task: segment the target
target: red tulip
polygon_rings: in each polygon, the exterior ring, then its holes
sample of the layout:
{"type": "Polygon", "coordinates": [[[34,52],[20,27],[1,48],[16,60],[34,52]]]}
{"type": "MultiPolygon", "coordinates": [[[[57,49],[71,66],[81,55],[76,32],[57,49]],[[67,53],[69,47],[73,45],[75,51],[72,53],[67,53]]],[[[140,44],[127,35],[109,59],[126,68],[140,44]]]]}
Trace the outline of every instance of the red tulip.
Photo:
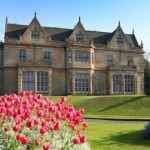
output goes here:
{"type": "Polygon", "coordinates": [[[13,126],[13,131],[17,132],[17,131],[21,130],[21,126],[20,125],[17,125],[13,126]]]}
{"type": "Polygon", "coordinates": [[[17,140],[22,140],[20,139],[24,137],[20,134],[17,134],[16,137],[17,140]]]}
{"type": "Polygon", "coordinates": [[[43,134],[47,131],[46,128],[42,127],[40,130],[40,134],[43,134]]]}
{"type": "Polygon", "coordinates": [[[26,145],[29,141],[26,137],[22,137],[20,140],[23,145],[26,145]]]}
{"type": "Polygon", "coordinates": [[[40,140],[35,140],[35,144],[37,147],[40,146],[41,142],[40,140]]]}
{"type": "Polygon", "coordinates": [[[21,118],[17,117],[16,116],[15,121],[16,125],[19,125],[21,122],[21,118]]]}
{"type": "Polygon", "coordinates": [[[39,124],[39,121],[36,119],[34,119],[34,124],[37,125],[39,124]]]}
{"type": "Polygon", "coordinates": [[[61,99],[60,103],[61,101],[63,104],[66,100],[66,97],[62,96],[61,99]]]}
{"type": "Polygon", "coordinates": [[[27,94],[26,93],[25,91],[20,91],[20,96],[23,97],[27,94]]]}
{"type": "Polygon", "coordinates": [[[4,128],[5,133],[6,132],[10,130],[7,126],[6,128],[4,128]]]}
{"type": "Polygon", "coordinates": [[[72,140],[74,144],[78,144],[79,142],[80,141],[76,138],[75,138],[72,140]]]}
{"type": "Polygon", "coordinates": [[[46,121],[44,120],[41,121],[41,126],[44,127],[46,126],[46,121]]]}
{"type": "Polygon", "coordinates": [[[81,136],[80,138],[80,142],[83,143],[87,142],[86,141],[86,137],[85,136],[81,136]]]}
{"type": "Polygon", "coordinates": [[[37,110],[37,115],[38,117],[42,117],[44,114],[44,112],[40,110],[38,112],[37,110]]]}
{"type": "Polygon", "coordinates": [[[34,125],[34,120],[30,120],[30,118],[26,123],[27,127],[31,129],[34,125]]]}
{"type": "Polygon", "coordinates": [[[48,145],[44,145],[43,148],[43,150],[51,150],[50,146],[48,145]]]}
{"type": "Polygon", "coordinates": [[[61,126],[61,124],[57,122],[54,126],[54,130],[59,130],[61,126]]]}

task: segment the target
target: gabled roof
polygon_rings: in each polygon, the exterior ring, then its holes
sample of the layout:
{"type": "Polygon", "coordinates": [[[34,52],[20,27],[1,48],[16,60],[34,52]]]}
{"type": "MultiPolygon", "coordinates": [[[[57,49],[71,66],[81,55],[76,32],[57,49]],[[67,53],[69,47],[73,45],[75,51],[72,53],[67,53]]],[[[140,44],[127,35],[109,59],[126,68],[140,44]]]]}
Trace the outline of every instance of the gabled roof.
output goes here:
{"type": "Polygon", "coordinates": [[[36,12],[35,11],[35,15],[33,19],[32,20],[24,33],[27,31],[30,26],[32,26],[32,24],[36,23],[36,26],[40,26],[38,27],[42,29],[41,30],[44,34],[46,36],[47,38],[47,36],[44,29],[43,28],[38,20],[36,16],[36,12]]]}
{"type": "MultiPolygon", "coordinates": [[[[75,29],[69,29],[53,27],[42,27],[42,28],[48,37],[51,37],[51,40],[59,41],[63,41],[65,42],[67,38],[69,38],[74,30],[75,29]]],[[[107,42],[111,40],[111,39],[115,33],[117,29],[115,31],[111,33],[109,32],[105,32],[93,31],[85,30],[86,33],[89,38],[94,41],[95,44],[100,44],[107,45],[107,42]]],[[[28,25],[12,24],[8,23],[7,25],[7,29],[6,36],[9,38],[14,38],[18,39],[20,36],[21,34],[22,36],[27,29],[28,27],[28,25]]],[[[129,43],[135,47],[140,47],[134,34],[124,34],[129,43]]]]}
{"type": "Polygon", "coordinates": [[[79,20],[74,29],[69,38],[70,40],[73,39],[74,39],[74,35],[75,35],[80,32],[82,32],[83,35],[84,33],[84,40],[86,40],[86,42],[90,42],[90,39],[88,35],[81,22],[81,20],[79,16],[79,20]]]}
{"type": "Polygon", "coordinates": [[[138,43],[136,38],[134,34],[126,34],[126,38],[128,39],[129,43],[130,43],[135,47],[140,47],[140,45],[138,43]]]}

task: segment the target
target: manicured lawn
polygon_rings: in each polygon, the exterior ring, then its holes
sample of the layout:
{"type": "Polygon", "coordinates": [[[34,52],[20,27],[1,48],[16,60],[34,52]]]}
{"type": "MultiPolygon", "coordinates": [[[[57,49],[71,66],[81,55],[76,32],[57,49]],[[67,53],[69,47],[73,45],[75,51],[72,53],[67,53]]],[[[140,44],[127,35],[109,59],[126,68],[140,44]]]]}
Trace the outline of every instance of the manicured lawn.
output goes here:
{"type": "Polygon", "coordinates": [[[142,131],[144,127],[144,125],[130,124],[107,124],[93,123],[89,123],[88,127],[86,131],[84,131],[84,133],[88,138],[88,143],[90,144],[91,150],[149,150],[150,148],[150,140],[147,140],[143,138],[142,131]]]}
{"type": "MultiPolygon", "coordinates": [[[[84,117],[101,118],[131,118],[131,119],[135,118],[139,118],[143,119],[146,118],[150,118],[150,97],[144,96],[136,96],[128,95],[130,96],[124,95],[122,95],[117,96],[67,96],[67,103],[72,103],[75,107],[76,109],[83,108],[85,109],[85,112],[84,117]]],[[[59,100],[61,98],[57,96],[50,96],[50,99],[55,102],[59,100]]]]}

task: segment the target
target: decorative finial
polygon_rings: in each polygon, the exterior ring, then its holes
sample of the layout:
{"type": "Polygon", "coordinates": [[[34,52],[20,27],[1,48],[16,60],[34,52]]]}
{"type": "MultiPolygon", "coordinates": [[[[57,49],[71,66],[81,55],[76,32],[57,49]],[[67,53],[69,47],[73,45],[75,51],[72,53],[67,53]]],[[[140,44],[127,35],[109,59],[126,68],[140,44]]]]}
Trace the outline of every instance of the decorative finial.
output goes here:
{"type": "Polygon", "coordinates": [[[119,20],[118,25],[120,28],[120,22],[119,20]]]}
{"type": "Polygon", "coordinates": [[[36,11],[35,13],[35,18],[36,16],[36,11]]]}
{"type": "Polygon", "coordinates": [[[141,48],[143,48],[143,42],[141,40],[141,48]]]}
{"type": "Polygon", "coordinates": [[[5,36],[7,32],[7,30],[8,18],[6,17],[5,30],[5,36]]]}
{"type": "Polygon", "coordinates": [[[134,30],[133,28],[132,33],[134,36],[134,30]]]}
{"type": "Polygon", "coordinates": [[[6,25],[8,22],[8,18],[6,16],[6,25]]]}
{"type": "Polygon", "coordinates": [[[79,23],[81,19],[79,15],[79,23]]]}

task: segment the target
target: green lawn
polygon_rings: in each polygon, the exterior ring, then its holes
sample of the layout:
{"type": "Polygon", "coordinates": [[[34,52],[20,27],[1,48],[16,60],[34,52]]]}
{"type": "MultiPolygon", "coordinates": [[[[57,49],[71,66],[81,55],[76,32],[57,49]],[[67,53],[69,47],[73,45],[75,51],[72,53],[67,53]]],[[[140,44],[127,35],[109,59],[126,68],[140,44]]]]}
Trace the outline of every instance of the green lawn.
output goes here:
{"type": "MultiPolygon", "coordinates": [[[[80,108],[84,108],[85,110],[85,112],[84,117],[101,118],[130,118],[128,119],[139,118],[143,119],[146,118],[150,118],[150,97],[145,96],[141,96],[123,95],[124,96],[119,95],[116,96],[67,96],[67,103],[72,103],[75,107],[76,109],[80,108]]],[[[57,96],[50,96],[51,97],[49,98],[55,102],[59,100],[61,98],[57,96]]]]}
{"type": "Polygon", "coordinates": [[[86,131],[84,131],[84,133],[88,138],[88,143],[90,144],[91,150],[149,150],[150,148],[150,140],[147,140],[143,138],[142,131],[144,127],[144,125],[130,124],[107,124],[93,123],[89,123],[88,127],[86,131]]]}

